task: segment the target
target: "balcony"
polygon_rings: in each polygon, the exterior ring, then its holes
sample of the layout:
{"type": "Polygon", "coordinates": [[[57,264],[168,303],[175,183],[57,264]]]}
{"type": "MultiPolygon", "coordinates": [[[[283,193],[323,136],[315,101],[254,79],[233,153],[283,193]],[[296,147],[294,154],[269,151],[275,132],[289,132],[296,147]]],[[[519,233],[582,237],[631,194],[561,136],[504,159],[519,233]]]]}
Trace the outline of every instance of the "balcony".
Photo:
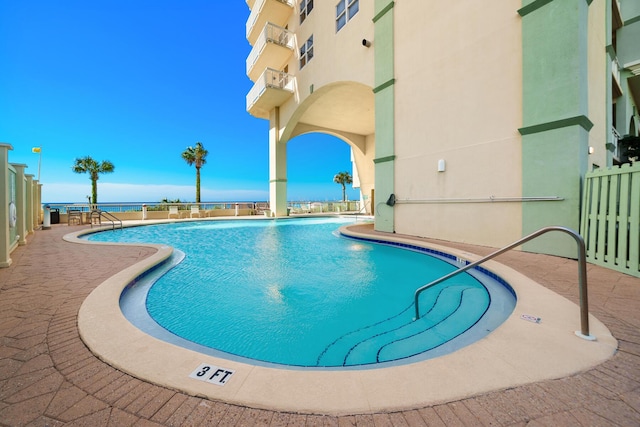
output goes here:
{"type": "Polygon", "coordinates": [[[622,16],[621,16],[619,0],[612,0],[612,30],[615,31],[622,27],[624,23],[622,16]]]}
{"type": "Polygon", "coordinates": [[[246,24],[246,37],[250,44],[254,45],[266,23],[270,22],[280,26],[285,26],[293,12],[294,6],[294,0],[256,0],[251,8],[251,12],[246,24]]]}
{"type": "Polygon", "coordinates": [[[620,134],[614,126],[611,129],[612,134],[611,139],[611,143],[607,144],[607,148],[612,152],[614,159],[614,163],[617,164],[621,161],[621,152],[619,142],[622,138],[620,134]]]}
{"type": "Polygon", "coordinates": [[[287,62],[293,54],[295,37],[293,33],[283,28],[268,22],[259,37],[246,61],[246,72],[249,78],[254,82],[266,68],[279,69],[283,69],[287,62]]]}
{"type": "Polygon", "coordinates": [[[624,64],[624,69],[632,74],[627,76],[627,86],[636,107],[640,106],[640,59],[635,59],[637,60],[624,64]]]}
{"type": "Polygon", "coordinates": [[[284,72],[267,68],[257,80],[247,96],[246,101],[247,111],[255,117],[259,118],[268,119],[270,111],[286,102],[293,94],[295,89],[295,77],[284,72]]]}
{"type": "Polygon", "coordinates": [[[613,100],[623,95],[621,83],[621,76],[620,67],[617,59],[614,58],[611,63],[612,77],[612,96],[613,100]]]}

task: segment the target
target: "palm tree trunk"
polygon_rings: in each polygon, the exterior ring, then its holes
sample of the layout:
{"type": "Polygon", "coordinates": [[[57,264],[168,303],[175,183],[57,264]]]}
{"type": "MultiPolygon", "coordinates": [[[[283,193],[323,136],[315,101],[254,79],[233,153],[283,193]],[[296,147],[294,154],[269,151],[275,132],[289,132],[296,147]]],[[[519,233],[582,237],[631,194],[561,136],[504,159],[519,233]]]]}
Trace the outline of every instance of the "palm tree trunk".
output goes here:
{"type": "Polygon", "coordinates": [[[91,182],[92,180],[92,204],[97,204],[97,178],[93,177],[92,176],[91,182]]]}
{"type": "Polygon", "coordinates": [[[346,201],[346,187],[344,183],[342,183],[342,190],[343,196],[342,198],[343,202],[346,201]]]}
{"type": "Polygon", "coordinates": [[[198,167],[196,167],[196,203],[200,203],[200,168],[198,167]]]}

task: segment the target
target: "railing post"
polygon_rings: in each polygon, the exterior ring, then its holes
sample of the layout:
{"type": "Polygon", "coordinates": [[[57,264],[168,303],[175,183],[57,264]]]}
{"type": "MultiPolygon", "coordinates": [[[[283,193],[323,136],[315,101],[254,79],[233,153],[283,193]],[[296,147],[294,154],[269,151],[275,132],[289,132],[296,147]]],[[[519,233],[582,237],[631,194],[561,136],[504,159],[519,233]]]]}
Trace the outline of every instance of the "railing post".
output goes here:
{"type": "Polygon", "coordinates": [[[591,340],[595,340],[596,338],[590,334],[589,328],[588,309],[587,273],[586,268],[586,249],[584,239],[579,234],[572,230],[567,231],[574,237],[578,245],[579,291],[581,322],[581,331],[575,331],[576,335],[584,339],[591,340]]]}

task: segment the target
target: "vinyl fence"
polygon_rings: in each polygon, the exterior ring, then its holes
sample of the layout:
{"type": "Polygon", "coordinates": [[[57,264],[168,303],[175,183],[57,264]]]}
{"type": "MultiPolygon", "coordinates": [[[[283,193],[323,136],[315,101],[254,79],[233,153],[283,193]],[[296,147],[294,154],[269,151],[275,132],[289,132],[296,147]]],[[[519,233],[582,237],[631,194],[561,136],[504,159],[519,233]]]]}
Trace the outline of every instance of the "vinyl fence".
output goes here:
{"type": "Polygon", "coordinates": [[[600,169],[587,173],[585,179],[581,225],[581,234],[585,240],[587,256],[587,261],[592,263],[635,276],[640,278],[640,163],[636,162],[634,165],[626,164],[619,167],[600,169]]]}

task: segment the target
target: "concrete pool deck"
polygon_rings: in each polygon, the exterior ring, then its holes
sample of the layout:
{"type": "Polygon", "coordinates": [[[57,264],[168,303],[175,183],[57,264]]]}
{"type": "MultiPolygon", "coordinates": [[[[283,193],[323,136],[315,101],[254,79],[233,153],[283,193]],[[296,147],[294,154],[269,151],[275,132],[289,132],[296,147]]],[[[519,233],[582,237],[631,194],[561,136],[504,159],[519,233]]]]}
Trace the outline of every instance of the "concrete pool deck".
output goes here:
{"type": "MultiPolygon", "coordinates": [[[[87,226],[54,225],[50,230],[37,232],[12,254],[13,265],[0,272],[0,425],[199,425],[380,425],[517,425],[532,421],[537,425],[639,425],[640,419],[640,280],[589,264],[590,312],[607,326],[618,342],[618,352],[611,358],[596,366],[559,379],[538,381],[524,385],[502,387],[501,391],[473,394],[447,403],[426,400],[412,407],[392,412],[381,410],[367,415],[305,415],[292,412],[279,412],[195,397],[137,379],[103,362],[92,354],[80,339],[77,324],[79,307],[90,292],[114,274],[156,253],[154,248],[79,245],[62,241],[63,235],[87,226]]],[[[577,267],[575,261],[541,255],[512,252],[501,256],[496,260],[572,301],[577,301],[577,267]]],[[[481,255],[491,252],[491,248],[436,242],[430,242],[481,255]]],[[[540,348],[541,365],[545,363],[546,353],[540,348]]],[[[578,329],[579,320],[576,316],[574,329],[578,329]]],[[[570,336],[566,342],[580,339],[570,336]]]]}

